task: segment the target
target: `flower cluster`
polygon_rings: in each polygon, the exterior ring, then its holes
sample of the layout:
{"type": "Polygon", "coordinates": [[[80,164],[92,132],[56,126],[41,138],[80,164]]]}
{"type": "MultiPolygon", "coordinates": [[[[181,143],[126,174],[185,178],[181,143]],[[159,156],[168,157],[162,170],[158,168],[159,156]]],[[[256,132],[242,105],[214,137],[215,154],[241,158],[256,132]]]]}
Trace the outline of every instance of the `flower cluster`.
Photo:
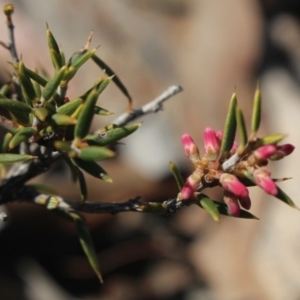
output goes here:
{"type": "Polygon", "coordinates": [[[275,143],[260,145],[262,144],[257,138],[253,143],[248,143],[247,147],[239,147],[237,142],[233,141],[230,151],[226,153],[222,152],[221,148],[223,135],[222,131],[215,132],[212,128],[208,127],[204,130],[204,155],[201,157],[197,146],[190,135],[186,134],[182,135],[182,143],[186,154],[194,165],[195,169],[193,173],[189,176],[181,190],[180,197],[183,201],[196,198],[200,191],[207,187],[211,187],[219,185],[224,188],[223,202],[227,205],[229,214],[233,216],[240,216],[241,207],[247,210],[250,209],[251,203],[247,186],[257,185],[270,195],[277,196],[279,192],[274,180],[271,177],[271,172],[264,168],[267,164],[269,160],[278,160],[292,153],[295,147],[290,144],[279,145],[275,143]]]}

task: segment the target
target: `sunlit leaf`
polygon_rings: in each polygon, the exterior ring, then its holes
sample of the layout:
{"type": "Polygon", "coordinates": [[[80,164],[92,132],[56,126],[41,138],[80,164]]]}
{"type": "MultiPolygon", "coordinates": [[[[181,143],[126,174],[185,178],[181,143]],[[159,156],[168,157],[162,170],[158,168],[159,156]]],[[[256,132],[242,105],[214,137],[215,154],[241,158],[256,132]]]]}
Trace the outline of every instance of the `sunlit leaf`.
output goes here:
{"type": "Polygon", "coordinates": [[[34,136],[37,132],[37,130],[31,127],[26,127],[24,128],[19,130],[12,138],[9,143],[9,149],[12,149],[19,145],[23,142],[27,141],[30,137],[34,136]]]}
{"type": "Polygon", "coordinates": [[[121,127],[119,127],[105,128],[95,132],[94,134],[87,135],[84,141],[91,145],[105,146],[114,143],[136,131],[141,125],[141,123],[137,123],[139,124],[133,124],[121,127]]]}
{"type": "Polygon", "coordinates": [[[72,115],[80,105],[81,104],[83,103],[83,99],[81,98],[76,98],[68,102],[57,108],[57,113],[67,115],[72,115]]]}
{"type": "Polygon", "coordinates": [[[115,153],[111,150],[107,148],[103,147],[95,146],[90,146],[88,147],[82,148],[78,154],[78,156],[80,159],[92,161],[98,161],[113,157],[115,156],[115,153]]]}
{"type": "Polygon", "coordinates": [[[251,126],[252,134],[256,135],[257,132],[259,128],[261,119],[261,92],[259,86],[257,86],[254,97],[253,109],[252,114],[252,119],[251,126]]]}
{"type": "Polygon", "coordinates": [[[54,77],[49,80],[43,90],[42,95],[43,100],[47,101],[48,100],[53,96],[61,81],[63,77],[66,70],[66,68],[64,65],[54,76],[54,77]]]}
{"type": "Polygon", "coordinates": [[[248,140],[247,131],[243,114],[241,110],[237,105],[236,108],[236,113],[237,129],[239,134],[240,142],[241,146],[245,146],[247,144],[248,140]]]}
{"type": "Polygon", "coordinates": [[[224,128],[222,141],[221,148],[222,152],[226,152],[225,153],[229,152],[232,147],[235,138],[236,128],[236,114],[237,98],[235,93],[233,93],[230,103],[226,119],[224,128]]]}

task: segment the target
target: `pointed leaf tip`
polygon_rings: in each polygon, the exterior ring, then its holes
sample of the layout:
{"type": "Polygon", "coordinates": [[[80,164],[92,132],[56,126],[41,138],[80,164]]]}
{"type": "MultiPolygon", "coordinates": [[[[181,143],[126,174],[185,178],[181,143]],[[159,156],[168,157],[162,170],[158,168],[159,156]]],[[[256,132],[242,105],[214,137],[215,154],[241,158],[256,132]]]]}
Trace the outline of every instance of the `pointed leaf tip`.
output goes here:
{"type": "Polygon", "coordinates": [[[236,131],[236,114],[237,100],[236,93],[233,93],[232,97],[231,98],[227,115],[224,128],[222,141],[221,148],[222,152],[229,152],[233,145],[236,131]]]}

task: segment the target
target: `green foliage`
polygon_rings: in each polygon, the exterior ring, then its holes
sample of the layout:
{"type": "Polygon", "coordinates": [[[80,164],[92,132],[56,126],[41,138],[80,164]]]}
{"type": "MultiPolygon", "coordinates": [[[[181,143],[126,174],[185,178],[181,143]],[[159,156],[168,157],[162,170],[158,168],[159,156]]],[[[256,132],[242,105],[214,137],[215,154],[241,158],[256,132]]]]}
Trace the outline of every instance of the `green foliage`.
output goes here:
{"type": "MultiPolygon", "coordinates": [[[[37,70],[32,70],[26,67],[23,60],[19,60],[15,57],[12,67],[17,79],[14,84],[5,84],[0,91],[0,108],[8,113],[9,117],[0,115],[0,125],[6,132],[1,142],[0,163],[5,165],[30,160],[38,157],[30,153],[30,144],[36,144],[47,148],[48,153],[58,153],[67,163],[75,180],[79,182],[81,197],[82,201],[86,201],[88,192],[84,175],[85,172],[106,182],[112,182],[112,180],[104,169],[95,162],[113,157],[115,153],[109,148],[115,143],[137,130],[141,124],[135,124],[124,126],[117,126],[111,123],[95,132],[90,132],[90,127],[95,115],[100,117],[111,115],[109,111],[97,105],[98,99],[112,80],[121,91],[129,100],[131,105],[131,98],[126,88],[108,65],[95,55],[96,49],[88,50],[92,37],[91,33],[84,48],[74,53],[66,64],[63,52],[59,46],[47,23],[47,38],[50,56],[54,69],[54,75],[49,78],[45,78],[39,74],[37,70]],[[91,59],[111,77],[102,77],[95,82],[92,88],[88,89],[83,95],[70,100],[66,97],[68,85],[80,67],[91,59]],[[11,149],[15,149],[22,144],[26,145],[27,153],[11,153],[11,149]],[[18,99],[7,96],[11,87],[16,95],[18,99]]],[[[73,211],[65,211],[64,216],[75,223],[82,247],[91,265],[101,282],[102,280],[94,247],[88,229],[82,218],[73,211]]],[[[52,196],[38,202],[55,212],[59,205],[59,198],[52,196]]],[[[10,16],[13,11],[13,5],[5,6],[5,14],[10,16]]]]}

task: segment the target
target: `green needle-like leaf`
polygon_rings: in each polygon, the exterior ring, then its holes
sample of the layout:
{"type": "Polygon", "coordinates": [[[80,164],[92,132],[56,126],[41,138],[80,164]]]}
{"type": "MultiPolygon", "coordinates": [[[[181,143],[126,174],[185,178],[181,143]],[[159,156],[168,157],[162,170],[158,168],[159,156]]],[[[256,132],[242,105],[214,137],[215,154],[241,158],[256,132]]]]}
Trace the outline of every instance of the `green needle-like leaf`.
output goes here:
{"type": "Polygon", "coordinates": [[[111,178],[103,168],[95,162],[93,161],[85,161],[78,158],[74,158],[73,160],[72,158],[72,162],[80,168],[92,176],[103,180],[107,182],[112,182],[112,180],[111,178]]]}
{"type": "Polygon", "coordinates": [[[72,67],[77,70],[89,59],[93,56],[97,49],[98,48],[94,48],[94,49],[88,51],[82,52],[75,52],[70,59],[68,65],[72,67]]]}
{"type": "Polygon", "coordinates": [[[42,94],[41,89],[41,87],[39,83],[35,81],[32,82],[33,86],[36,96],[37,100],[38,99],[40,98],[42,94]]]}
{"type": "Polygon", "coordinates": [[[52,79],[50,79],[44,88],[42,95],[43,100],[47,101],[48,100],[53,96],[61,82],[63,77],[66,70],[66,66],[64,66],[56,73],[52,79]]]}
{"type": "Polygon", "coordinates": [[[113,113],[101,107],[97,106],[95,106],[94,113],[98,115],[107,116],[112,115],[113,113]]]}
{"type": "Polygon", "coordinates": [[[64,126],[73,125],[77,123],[77,120],[67,115],[61,114],[55,114],[51,116],[52,122],[53,120],[55,124],[59,126],[64,126]]]}
{"type": "Polygon", "coordinates": [[[45,79],[41,76],[35,72],[27,68],[25,68],[25,71],[28,76],[33,80],[39,84],[44,87],[47,83],[47,80],[45,79]]]}
{"type": "Polygon", "coordinates": [[[4,153],[8,151],[8,147],[9,143],[13,136],[13,134],[9,132],[8,132],[4,135],[1,147],[1,153],[4,153]]]}
{"type": "Polygon", "coordinates": [[[88,193],[86,182],[83,172],[77,167],[75,166],[76,171],[77,173],[77,177],[79,181],[81,195],[81,199],[84,203],[86,201],[88,193]]]}
{"type": "Polygon", "coordinates": [[[176,181],[179,191],[181,191],[181,189],[182,189],[184,185],[184,181],[178,168],[175,164],[176,163],[170,162],[169,165],[169,167],[176,181]]]}
{"type": "Polygon", "coordinates": [[[259,88],[259,86],[257,86],[254,97],[253,110],[252,115],[251,130],[253,135],[257,135],[256,134],[259,128],[261,119],[261,92],[259,88]]]}
{"type": "Polygon", "coordinates": [[[46,24],[47,26],[47,37],[48,45],[50,52],[50,54],[53,65],[55,68],[57,70],[61,68],[63,64],[62,63],[60,55],[60,50],[56,41],[52,33],[49,29],[48,24],[46,24]]]}
{"type": "Polygon", "coordinates": [[[92,57],[92,55],[96,52],[97,48],[94,48],[94,49],[87,51],[81,52],[75,52],[70,59],[67,65],[68,67],[66,71],[65,75],[63,79],[65,81],[70,81],[75,75],[77,71],[88,59],[92,57]]]}
{"type": "Polygon", "coordinates": [[[88,134],[94,113],[94,108],[96,104],[99,94],[97,90],[93,89],[88,96],[86,102],[85,102],[78,119],[78,121],[75,127],[74,132],[76,138],[81,139],[85,137],[88,134]]]}
{"type": "Polygon", "coordinates": [[[78,118],[78,121],[75,127],[74,133],[76,138],[78,139],[82,139],[88,134],[94,113],[96,103],[99,95],[107,86],[111,80],[111,78],[106,78],[101,84],[97,90],[94,88],[88,95],[80,114],[78,118]]]}
{"type": "Polygon", "coordinates": [[[117,75],[115,73],[107,64],[96,55],[94,54],[92,57],[93,61],[103,70],[104,70],[107,75],[109,76],[113,76],[113,81],[116,85],[127,98],[129,103],[128,106],[130,109],[132,105],[132,99],[128,91],[117,75]]]}
{"type": "Polygon", "coordinates": [[[236,128],[236,116],[237,98],[235,93],[233,93],[230,103],[226,119],[224,128],[222,141],[221,148],[222,152],[226,152],[225,153],[229,152],[233,144],[235,138],[236,128]]]}
{"type": "Polygon", "coordinates": [[[38,107],[40,108],[33,109],[32,113],[39,121],[44,122],[46,119],[49,113],[48,109],[44,107],[38,107]]]}
{"type": "Polygon", "coordinates": [[[98,259],[90,233],[84,221],[80,216],[73,212],[69,212],[70,215],[73,219],[75,223],[77,232],[78,233],[80,242],[83,250],[88,259],[91,266],[102,284],[103,280],[100,271],[98,259]]]}
{"type": "Polygon", "coordinates": [[[219,210],[218,209],[214,201],[204,194],[199,194],[198,197],[197,197],[201,207],[205,209],[213,219],[214,221],[219,222],[220,216],[219,210]]]}
{"type": "Polygon", "coordinates": [[[265,145],[276,144],[278,143],[286,137],[287,135],[278,133],[280,134],[275,134],[267,136],[264,137],[258,140],[257,141],[255,145],[257,146],[255,147],[260,147],[265,145]]]}
{"type": "Polygon", "coordinates": [[[82,148],[78,154],[78,157],[81,159],[91,161],[98,161],[113,157],[115,156],[115,153],[111,150],[107,148],[103,147],[94,146],[90,146],[88,147],[82,148]]]}
{"type": "Polygon", "coordinates": [[[37,130],[31,127],[26,127],[24,128],[19,130],[12,138],[9,143],[9,149],[12,149],[19,145],[23,142],[27,141],[30,137],[34,136],[37,132],[37,130]]]}
{"type": "Polygon", "coordinates": [[[136,131],[141,125],[141,123],[137,124],[133,124],[122,127],[117,127],[107,128],[97,131],[93,134],[88,135],[84,140],[85,141],[90,145],[105,146],[109,145],[118,141],[121,139],[126,137],[136,131]]]}
{"type": "Polygon", "coordinates": [[[285,191],[281,190],[277,185],[278,193],[275,197],[292,207],[298,209],[299,209],[288,195],[283,192],[285,191]]]}
{"type": "Polygon", "coordinates": [[[32,107],[33,106],[32,102],[33,103],[36,97],[36,94],[32,83],[30,79],[26,73],[26,70],[23,61],[20,61],[19,66],[19,70],[18,75],[21,86],[23,96],[27,104],[32,107]]]}
{"type": "Polygon", "coordinates": [[[0,163],[7,164],[11,164],[13,163],[25,161],[36,158],[36,156],[21,154],[6,153],[2,153],[1,155],[0,153],[0,163]]]}
{"type": "Polygon", "coordinates": [[[13,113],[15,112],[19,112],[23,113],[28,114],[32,111],[32,108],[28,105],[22,102],[15,100],[10,99],[0,94],[0,107],[4,108],[8,110],[13,113]]]}
{"type": "Polygon", "coordinates": [[[243,114],[242,110],[237,106],[236,107],[236,115],[237,127],[240,139],[240,143],[243,147],[244,146],[247,144],[248,140],[247,131],[243,114]]]}
{"type": "Polygon", "coordinates": [[[76,98],[68,102],[57,108],[57,113],[71,116],[76,110],[83,102],[83,99],[81,98],[76,98]]]}

